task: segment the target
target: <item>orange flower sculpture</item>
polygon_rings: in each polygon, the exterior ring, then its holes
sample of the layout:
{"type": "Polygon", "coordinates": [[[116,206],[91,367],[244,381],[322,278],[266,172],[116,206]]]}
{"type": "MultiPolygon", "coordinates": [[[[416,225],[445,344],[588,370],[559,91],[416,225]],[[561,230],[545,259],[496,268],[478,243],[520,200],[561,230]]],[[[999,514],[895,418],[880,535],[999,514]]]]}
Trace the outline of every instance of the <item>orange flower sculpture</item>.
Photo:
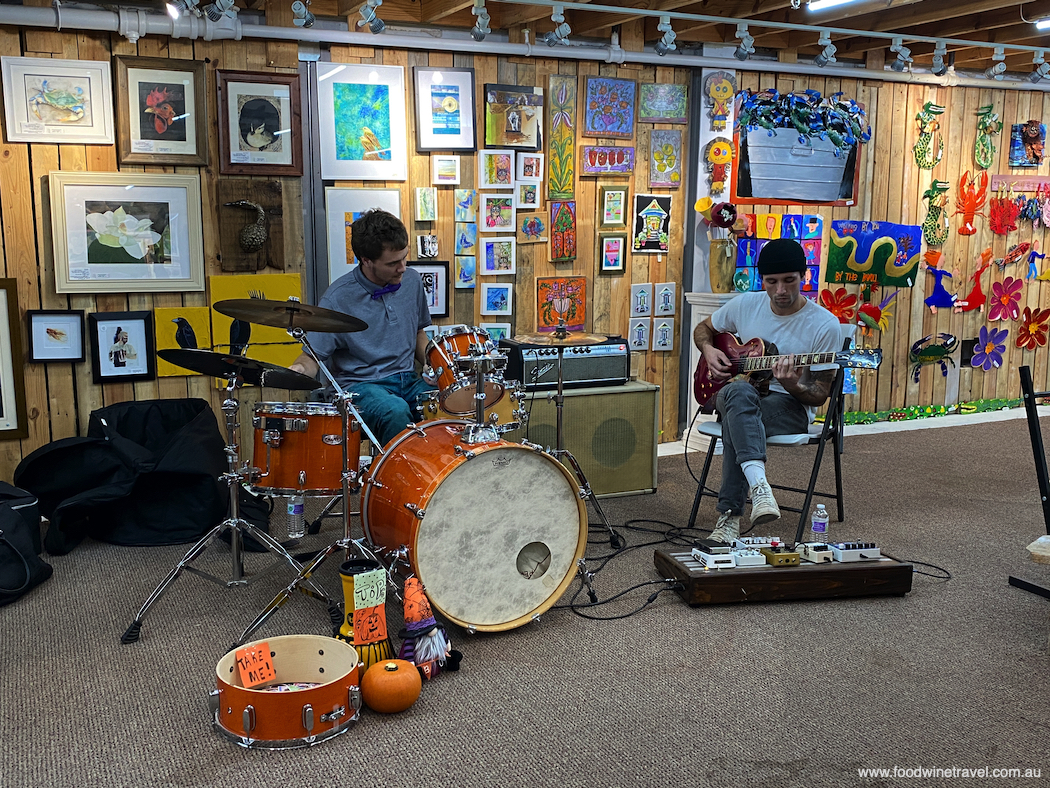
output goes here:
{"type": "Polygon", "coordinates": [[[843,324],[850,324],[856,315],[856,305],[859,297],[855,294],[847,294],[845,287],[840,287],[833,293],[829,290],[822,290],[819,295],[820,303],[834,315],[843,324]]]}

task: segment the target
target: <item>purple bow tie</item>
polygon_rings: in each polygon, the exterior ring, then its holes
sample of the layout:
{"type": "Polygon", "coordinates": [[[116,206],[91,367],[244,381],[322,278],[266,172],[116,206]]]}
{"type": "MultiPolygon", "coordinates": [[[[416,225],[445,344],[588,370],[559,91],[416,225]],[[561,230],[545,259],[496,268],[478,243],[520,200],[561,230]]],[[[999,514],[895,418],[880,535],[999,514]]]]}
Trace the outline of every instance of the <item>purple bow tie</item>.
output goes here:
{"type": "Polygon", "coordinates": [[[380,288],[371,293],[371,297],[373,300],[377,300],[386,294],[395,292],[400,289],[402,283],[396,283],[394,284],[390,284],[380,288]]]}

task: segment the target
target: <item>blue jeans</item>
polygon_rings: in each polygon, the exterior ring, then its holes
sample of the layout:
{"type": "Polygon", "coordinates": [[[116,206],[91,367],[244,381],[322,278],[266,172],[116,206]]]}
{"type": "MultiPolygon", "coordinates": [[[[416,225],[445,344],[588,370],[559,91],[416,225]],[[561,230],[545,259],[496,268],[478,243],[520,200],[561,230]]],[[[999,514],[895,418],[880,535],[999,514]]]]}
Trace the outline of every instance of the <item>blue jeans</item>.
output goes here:
{"type": "Polygon", "coordinates": [[[346,390],[357,395],[353,399],[353,403],[382,446],[386,445],[407,426],[417,421],[419,417],[415,409],[418,396],[434,389],[414,372],[404,372],[374,381],[350,384],[346,390]]]}
{"type": "Polygon", "coordinates": [[[804,406],[792,396],[777,392],[771,392],[762,398],[755,387],[746,381],[738,380],[730,383],[720,390],[716,398],[716,408],[722,418],[723,461],[721,483],[717,508],[718,512],[742,515],[749,487],[741,467],[742,463],[755,460],[766,461],[766,436],[807,432],[809,424],[808,415],[804,406]]]}

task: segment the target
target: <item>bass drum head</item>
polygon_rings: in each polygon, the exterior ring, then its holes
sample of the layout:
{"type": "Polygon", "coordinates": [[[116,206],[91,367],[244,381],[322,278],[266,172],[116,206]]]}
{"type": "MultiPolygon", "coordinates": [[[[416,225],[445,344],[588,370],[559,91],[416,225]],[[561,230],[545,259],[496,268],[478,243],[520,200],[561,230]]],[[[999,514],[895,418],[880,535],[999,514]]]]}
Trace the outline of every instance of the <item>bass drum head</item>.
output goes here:
{"type": "Polygon", "coordinates": [[[486,450],[452,470],[430,497],[416,537],[415,562],[418,575],[435,607],[454,623],[484,631],[497,631],[518,627],[551,607],[568,587],[574,577],[577,560],[585,554],[587,531],[586,508],[570,475],[562,465],[549,456],[513,443],[486,450]]]}

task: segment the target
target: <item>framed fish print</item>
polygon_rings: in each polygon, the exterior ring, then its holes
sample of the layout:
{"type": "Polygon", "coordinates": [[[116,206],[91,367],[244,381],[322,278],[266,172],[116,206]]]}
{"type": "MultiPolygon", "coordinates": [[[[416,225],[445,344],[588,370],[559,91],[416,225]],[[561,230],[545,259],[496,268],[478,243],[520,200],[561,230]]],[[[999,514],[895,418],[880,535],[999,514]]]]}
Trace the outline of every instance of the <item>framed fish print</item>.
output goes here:
{"type": "Polygon", "coordinates": [[[474,70],[470,68],[435,68],[418,66],[413,68],[417,141],[417,151],[476,151],[476,138],[474,102],[475,89],[474,70]]]}
{"type": "Polygon", "coordinates": [[[114,144],[114,122],[112,108],[112,82],[110,62],[43,58],[1,57],[0,61],[6,122],[4,132],[7,142],[40,142],[50,144],[114,144]]]}
{"type": "Polygon", "coordinates": [[[406,102],[403,67],[325,62],[318,62],[317,67],[317,88],[322,180],[370,180],[403,181],[407,178],[406,102]]]}
{"type": "Polygon", "coordinates": [[[202,61],[116,56],[117,141],[121,164],[166,164],[190,166],[207,166],[209,162],[207,109],[206,64],[202,61]]]}
{"type": "Polygon", "coordinates": [[[217,70],[217,81],[219,113],[220,174],[302,176],[303,168],[300,80],[297,74],[228,71],[217,70]]]}
{"type": "Polygon", "coordinates": [[[441,262],[429,261],[425,264],[413,263],[408,266],[418,271],[422,278],[424,292],[431,317],[440,318],[449,317],[449,262],[441,262]]]}

